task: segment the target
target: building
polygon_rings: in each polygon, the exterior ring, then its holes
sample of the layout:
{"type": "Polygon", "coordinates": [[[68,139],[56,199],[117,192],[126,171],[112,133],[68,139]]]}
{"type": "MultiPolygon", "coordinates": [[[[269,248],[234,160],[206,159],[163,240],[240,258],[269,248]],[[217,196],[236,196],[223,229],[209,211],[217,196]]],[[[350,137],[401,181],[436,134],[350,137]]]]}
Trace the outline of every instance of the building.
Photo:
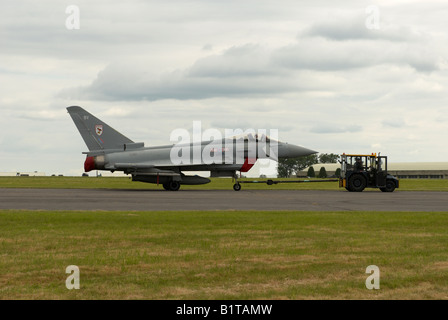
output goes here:
{"type": "Polygon", "coordinates": [[[424,163],[391,163],[388,167],[389,173],[395,176],[400,179],[448,179],[448,162],[428,162],[424,163]]]}
{"type": "MultiPolygon", "coordinates": [[[[419,163],[388,163],[388,170],[390,174],[395,176],[400,179],[448,179],[448,162],[425,162],[419,163]]],[[[341,167],[339,163],[336,164],[318,164],[312,165],[317,175],[321,167],[325,167],[328,177],[335,175],[336,170],[341,167]]],[[[297,177],[302,177],[302,178],[307,176],[308,168],[307,168],[297,173],[297,177]]]]}

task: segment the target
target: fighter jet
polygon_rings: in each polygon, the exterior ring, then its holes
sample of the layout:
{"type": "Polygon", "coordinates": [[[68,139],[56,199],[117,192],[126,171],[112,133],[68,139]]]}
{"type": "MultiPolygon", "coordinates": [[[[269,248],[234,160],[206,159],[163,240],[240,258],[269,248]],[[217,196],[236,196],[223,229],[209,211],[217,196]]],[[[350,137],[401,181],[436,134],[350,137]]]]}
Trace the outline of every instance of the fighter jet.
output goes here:
{"type": "MultiPolygon", "coordinates": [[[[67,109],[89,150],[82,153],[87,155],[84,165],[85,173],[94,170],[121,171],[132,176],[132,180],[149,183],[161,184],[165,190],[176,191],[183,185],[197,185],[209,183],[210,179],[196,175],[186,175],[182,172],[195,171],[210,171],[210,177],[237,177],[237,171],[246,172],[250,170],[258,159],[270,159],[278,161],[279,158],[294,158],[313,154],[318,152],[303,147],[278,141],[263,134],[249,133],[215,140],[184,142],[161,146],[145,147],[144,142],[135,142],[114,129],[79,106],[72,106],[67,109]]],[[[234,190],[238,191],[240,187],[237,182],[234,186],[234,190]]]]}

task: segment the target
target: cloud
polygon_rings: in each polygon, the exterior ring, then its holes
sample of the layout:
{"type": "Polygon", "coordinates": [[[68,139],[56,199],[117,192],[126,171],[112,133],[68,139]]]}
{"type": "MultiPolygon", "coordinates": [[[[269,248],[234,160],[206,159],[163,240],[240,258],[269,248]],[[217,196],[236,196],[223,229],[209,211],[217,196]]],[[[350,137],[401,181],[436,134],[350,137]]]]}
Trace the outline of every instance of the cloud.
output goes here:
{"type": "Polygon", "coordinates": [[[99,73],[97,77],[90,85],[62,90],[58,96],[66,98],[79,99],[108,100],[148,100],[177,99],[181,100],[194,99],[204,99],[218,97],[252,95],[261,95],[286,92],[297,89],[296,85],[289,82],[290,78],[285,72],[276,70],[269,63],[269,55],[262,47],[253,45],[232,47],[221,54],[207,56],[198,60],[189,68],[156,74],[152,73],[146,69],[143,61],[140,65],[121,63],[111,64],[99,73]]]}
{"type": "Polygon", "coordinates": [[[56,112],[52,110],[39,110],[37,111],[30,111],[18,113],[17,115],[19,118],[37,121],[52,121],[60,119],[60,112],[56,112]]]}
{"type": "Polygon", "coordinates": [[[220,97],[245,97],[295,93],[302,91],[318,91],[326,89],[310,85],[304,76],[306,71],[337,73],[347,73],[353,70],[391,66],[409,67],[420,73],[431,73],[442,69],[446,60],[437,48],[436,44],[419,35],[409,27],[389,27],[390,30],[370,31],[362,25],[357,16],[355,19],[317,23],[300,33],[299,37],[289,44],[280,46],[272,46],[248,43],[229,47],[219,52],[200,49],[202,56],[183,68],[154,68],[155,63],[151,57],[141,57],[127,61],[117,61],[109,63],[90,84],[61,90],[57,97],[68,99],[115,101],[153,101],[167,99],[187,100],[220,97]]]}
{"type": "Polygon", "coordinates": [[[330,20],[322,21],[314,24],[308,27],[303,31],[299,33],[298,39],[309,37],[320,37],[328,40],[339,41],[372,40],[377,41],[402,42],[418,42],[425,41],[424,35],[417,32],[408,26],[404,26],[396,25],[381,21],[380,25],[380,29],[370,29],[366,27],[366,16],[361,13],[355,15],[351,14],[347,16],[340,15],[339,17],[335,17],[330,20]]]}
{"type": "Polygon", "coordinates": [[[383,127],[390,128],[394,128],[399,129],[407,126],[405,121],[402,119],[387,119],[383,121],[382,122],[383,127]]]}
{"type": "Polygon", "coordinates": [[[274,63],[281,67],[291,69],[303,69],[327,71],[349,70],[354,69],[365,68],[387,64],[392,65],[407,65],[415,69],[416,71],[427,72],[438,70],[442,59],[430,49],[423,47],[418,44],[400,43],[379,45],[373,41],[368,40],[358,41],[335,42],[317,38],[304,39],[295,44],[278,49],[273,55],[273,59],[274,63]]]}
{"type": "Polygon", "coordinates": [[[46,171],[73,172],[75,167],[81,175],[85,146],[65,109],[68,105],[80,105],[136,141],[145,141],[148,146],[166,144],[173,128],[189,128],[194,120],[202,120],[205,128],[276,128],[280,130],[280,139],[324,152],[364,152],[381,151],[396,161],[409,160],[410,151],[421,150],[413,159],[417,161],[434,160],[431,150],[442,150],[437,155],[440,162],[447,158],[447,151],[440,149],[447,132],[448,99],[443,92],[447,86],[446,1],[375,1],[381,10],[380,31],[365,28],[366,7],[373,2],[316,0],[311,2],[258,0],[220,2],[203,0],[161,2],[157,1],[110,1],[106,3],[80,0],[75,3],[81,9],[81,30],[73,31],[65,29],[67,3],[44,0],[38,2],[19,0],[2,4],[0,27],[2,50],[0,54],[1,156],[2,171],[12,168],[46,171]],[[383,150],[369,150],[373,145],[383,150]]]}
{"type": "Polygon", "coordinates": [[[198,60],[188,71],[188,76],[194,78],[241,77],[261,77],[273,75],[275,72],[269,64],[269,54],[265,48],[259,45],[246,44],[241,46],[235,46],[228,49],[222,54],[218,55],[212,55],[198,60]]]}
{"type": "Polygon", "coordinates": [[[310,131],[313,133],[322,134],[331,134],[350,133],[357,133],[363,131],[363,127],[358,125],[349,125],[327,124],[323,124],[323,123],[316,126],[312,127],[310,131]]]}

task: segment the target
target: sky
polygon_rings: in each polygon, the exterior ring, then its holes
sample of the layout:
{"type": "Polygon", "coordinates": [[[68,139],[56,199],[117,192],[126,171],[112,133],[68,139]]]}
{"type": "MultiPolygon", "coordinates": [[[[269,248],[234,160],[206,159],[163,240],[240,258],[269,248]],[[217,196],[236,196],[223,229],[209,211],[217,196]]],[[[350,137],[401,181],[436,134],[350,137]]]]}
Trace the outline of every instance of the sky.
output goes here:
{"type": "Polygon", "coordinates": [[[192,131],[193,121],[201,121],[203,129],[277,129],[281,140],[325,153],[380,153],[388,156],[390,162],[446,162],[448,158],[448,103],[447,99],[448,73],[448,3],[444,0],[413,1],[409,0],[313,0],[231,0],[111,1],[1,0],[0,8],[0,172],[43,172],[47,174],[82,175],[87,148],[66,110],[67,106],[81,106],[136,142],[145,142],[146,146],[170,144],[171,131],[180,128],[192,131]],[[79,8],[79,16],[72,8],[79,8]]]}

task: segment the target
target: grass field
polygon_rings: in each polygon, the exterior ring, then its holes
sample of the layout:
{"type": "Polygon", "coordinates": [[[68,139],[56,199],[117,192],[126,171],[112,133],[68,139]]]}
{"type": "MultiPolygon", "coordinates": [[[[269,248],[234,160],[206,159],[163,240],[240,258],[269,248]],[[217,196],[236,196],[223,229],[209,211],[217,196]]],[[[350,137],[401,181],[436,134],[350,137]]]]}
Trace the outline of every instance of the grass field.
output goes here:
{"type": "MultiPolygon", "coordinates": [[[[173,212],[61,212],[0,210],[0,299],[448,299],[448,212],[430,213],[388,212],[257,212],[253,211],[173,212]],[[65,270],[68,265],[78,265],[81,275],[81,290],[68,290],[65,285],[66,275],[65,270]],[[368,265],[377,265],[380,270],[380,290],[368,290],[364,284],[368,276],[365,272],[368,265]]],[[[108,188],[131,189],[162,188],[156,185],[133,182],[127,178],[35,177],[0,177],[0,188],[108,188]]],[[[244,184],[242,189],[340,190],[337,182],[282,184],[271,186],[264,184],[244,184]]],[[[400,191],[448,191],[448,180],[401,180],[400,191]]],[[[212,179],[211,184],[200,186],[182,186],[182,189],[212,189],[231,190],[232,179],[212,179]]]]}
{"type": "Polygon", "coordinates": [[[204,212],[81,212],[0,211],[0,299],[448,299],[448,213],[364,212],[242,212],[226,211],[204,212]],[[65,268],[70,265],[79,266],[81,290],[67,290],[65,268]],[[368,290],[364,284],[368,276],[365,272],[368,265],[377,265],[380,270],[380,290],[368,290]]]}
{"type": "MultiPolygon", "coordinates": [[[[137,182],[132,182],[130,178],[126,177],[101,177],[97,178],[93,177],[0,177],[0,188],[96,188],[119,189],[148,189],[163,188],[159,185],[137,182]]],[[[266,189],[289,190],[337,190],[346,191],[339,188],[338,182],[321,182],[319,183],[298,183],[296,184],[288,183],[269,186],[265,183],[249,184],[244,184],[242,189],[266,189]]],[[[442,179],[438,180],[430,179],[404,179],[400,181],[400,191],[444,191],[448,192],[448,179],[442,179]]],[[[233,185],[231,178],[211,178],[212,182],[206,185],[190,186],[181,186],[182,190],[198,189],[207,190],[231,190],[233,185]]],[[[275,180],[287,180],[285,179],[272,179],[275,180]]],[[[267,179],[257,179],[261,181],[267,179]]]]}

